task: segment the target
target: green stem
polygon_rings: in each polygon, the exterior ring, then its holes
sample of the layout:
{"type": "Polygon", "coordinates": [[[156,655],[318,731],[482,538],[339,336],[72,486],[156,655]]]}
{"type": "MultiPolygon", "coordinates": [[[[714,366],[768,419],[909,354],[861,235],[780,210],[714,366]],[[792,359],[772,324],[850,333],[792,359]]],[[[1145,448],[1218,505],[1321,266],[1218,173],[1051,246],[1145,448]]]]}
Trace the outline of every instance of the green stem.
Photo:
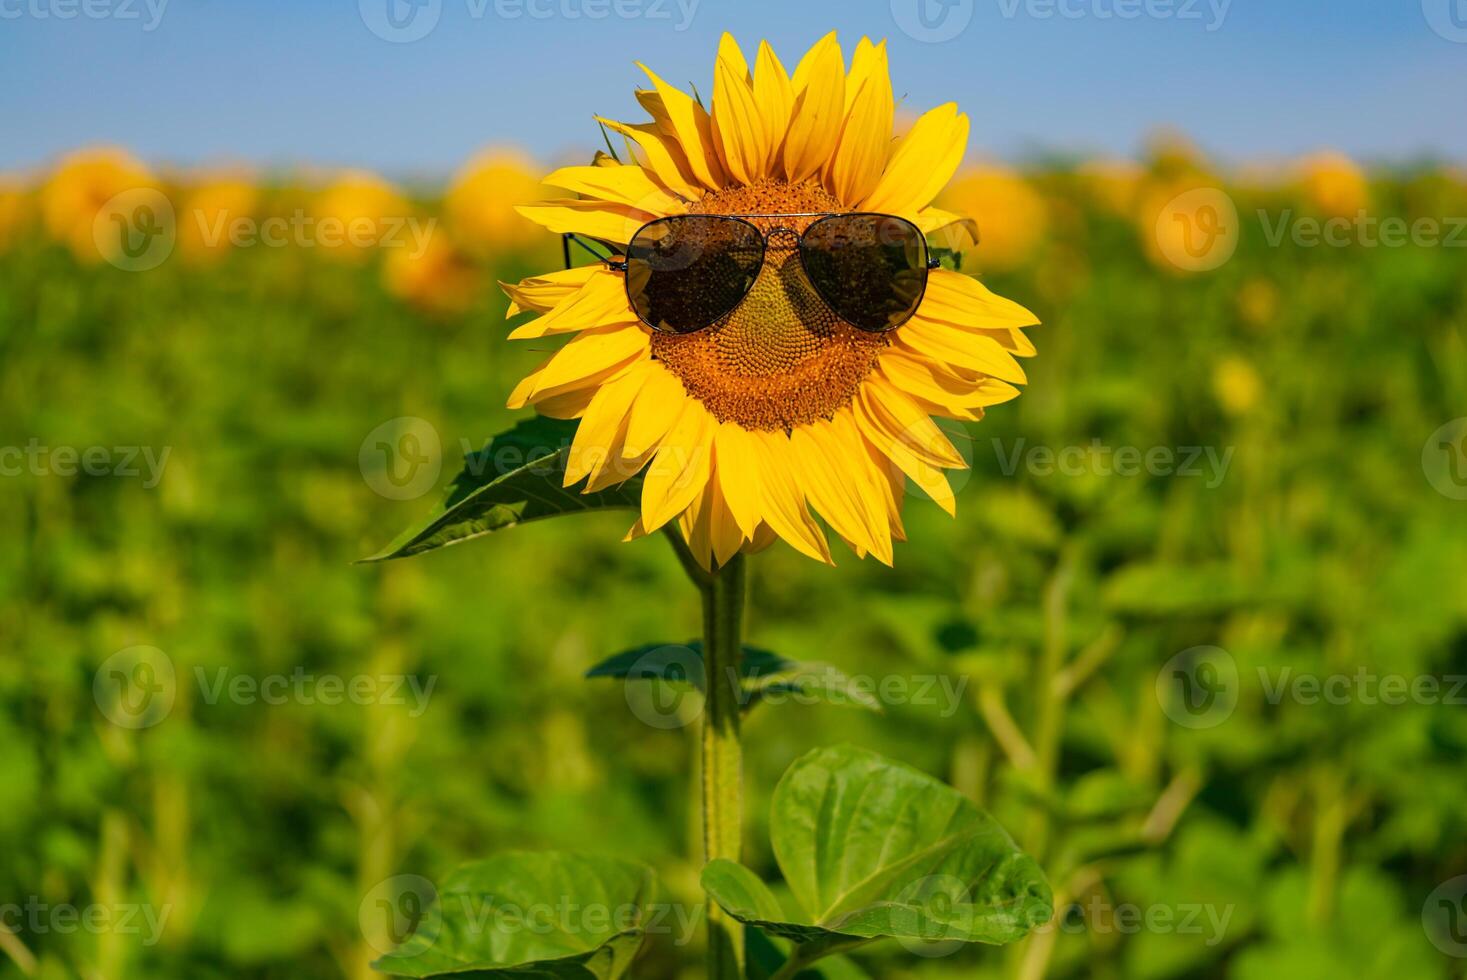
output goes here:
{"type": "MultiPolygon", "coordinates": [[[[723,859],[740,860],[742,822],[739,667],[741,656],[741,628],[746,579],[744,559],[738,554],[699,585],[702,591],[707,694],[702,731],[702,800],[705,860],[723,859]]],[[[744,959],[743,926],[729,916],[714,902],[708,901],[709,928],[707,970],[708,980],[742,980],[744,959]]]]}

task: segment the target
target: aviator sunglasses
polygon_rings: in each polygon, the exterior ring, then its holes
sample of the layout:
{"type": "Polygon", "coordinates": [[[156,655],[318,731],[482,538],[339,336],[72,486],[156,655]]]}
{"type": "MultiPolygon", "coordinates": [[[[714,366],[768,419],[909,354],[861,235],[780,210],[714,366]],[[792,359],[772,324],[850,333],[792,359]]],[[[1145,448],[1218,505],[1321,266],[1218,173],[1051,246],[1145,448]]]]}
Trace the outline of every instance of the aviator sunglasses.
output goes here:
{"type": "MultiPolygon", "coordinates": [[[[894,330],[911,318],[923,300],[929,271],[941,263],[930,255],[924,234],[916,225],[898,216],[875,213],[801,212],[727,215],[678,215],[654,220],[638,228],[620,259],[599,255],[580,235],[564,235],[566,262],[570,265],[570,241],[576,240],[613,269],[625,273],[625,289],[630,306],[647,326],[662,333],[685,334],[705,329],[731,313],[748,295],[761,271],[771,239],[791,240],[807,279],[827,305],[844,320],[864,331],[878,333],[894,330]],[[782,225],[763,232],[748,219],[817,218],[802,232],[782,225]]],[[[614,251],[618,247],[596,240],[597,244],[614,251]]]]}

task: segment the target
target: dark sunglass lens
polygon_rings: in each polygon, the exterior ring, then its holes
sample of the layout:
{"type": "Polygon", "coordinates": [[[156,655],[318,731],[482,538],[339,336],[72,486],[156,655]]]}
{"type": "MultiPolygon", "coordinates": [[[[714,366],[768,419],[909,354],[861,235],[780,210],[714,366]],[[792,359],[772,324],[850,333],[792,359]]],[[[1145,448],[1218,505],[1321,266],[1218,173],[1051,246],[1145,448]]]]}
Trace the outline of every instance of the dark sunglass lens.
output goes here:
{"type": "Polygon", "coordinates": [[[744,221],[719,216],[687,215],[654,221],[640,230],[627,249],[627,292],[634,310],[652,328],[668,333],[687,333],[707,327],[731,311],[745,297],[758,275],[763,259],[763,239],[758,229],[744,221]]]}
{"type": "Polygon", "coordinates": [[[866,331],[886,331],[899,326],[912,316],[922,300],[928,275],[926,242],[919,228],[904,219],[888,215],[852,214],[827,217],[812,224],[802,236],[801,253],[807,275],[824,300],[846,321],[866,331]]]}

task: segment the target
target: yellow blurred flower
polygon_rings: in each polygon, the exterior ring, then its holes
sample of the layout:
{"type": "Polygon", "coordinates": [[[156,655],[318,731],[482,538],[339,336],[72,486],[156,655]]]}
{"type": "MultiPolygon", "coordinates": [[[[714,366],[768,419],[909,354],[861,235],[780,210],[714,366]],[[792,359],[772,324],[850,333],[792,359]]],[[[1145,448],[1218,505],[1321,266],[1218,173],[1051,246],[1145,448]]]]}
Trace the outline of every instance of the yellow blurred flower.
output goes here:
{"type": "Polygon", "coordinates": [[[1209,271],[1220,267],[1233,257],[1240,239],[1240,223],[1237,208],[1231,197],[1216,186],[1194,178],[1154,184],[1147,192],[1137,213],[1138,232],[1145,252],[1154,265],[1169,272],[1192,273],[1209,271]]]}
{"type": "Polygon", "coordinates": [[[388,291],[393,295],[425,312],[441,315],[460,314],[472,305],[478,292],[479,278],[475,269],[441,230],[427,237],[422,243],[407,243],[387,250],[383,274],[388,291]]]}
{"type": "Polygon", "coordinates": [[[238,177],[217,177],[194,185],[186,193],[184,206],[179,215],[178,245],[183,256],[191,262],[202,263],[217,260],[231,247],[234,227],[243,219],[252,218],[258,199],[258,190],[248,180],[238,177]]]}
{"type": "Polygon", "coordinates": [[[517,150],[492,148],[475,155],[457,174],[445,200],[445,216],[456,240],[482,256],[551,241],[542,230],[515,210],[516,205],[546,199],[550,196],[541,184],[532,161],[517,150]]]}
{"type": "Polygon", "coordinates": [[[1093,201],[1110,213],[1128,218],[1134,214],[1144,175],[1142,168],[1133,162],[1122,160],[1101,159],[1083,163],[1077,172],[1082,186],[1093,201]]]}
{"type": "Polygon", "coordinates": [[[314,208],[315,225],[310,241],[329,255],[351,261],[363,261],[379,246],[386,244],[406,244],[412,240],[407,223],[412,214],[409,204],[393,185],[371,173],[356,170],[343,173],[317,197],[314,208]]]}
{"type": "Polygon", "coordinates": [[[1262,394],[1262,382],[1253,366],[1248,361],[1236,356],[1229,356],[1217,363],[1213,377],[1213,390],[1218,402],[1229,415],[1238,416],[1248,413],[1258,402],[1262,394]]]}
{"type": "Polygon", "coordinates": [[[1355,217],[1369,204],[1369,194],[1366,176],[1356,164],[1343,154],[1331,151],[1313,155],[1300,162],[1298,169],[1301,188],[1307,200],[1315,210],[1329,217],[1355,217]]]}
{"type": "Polygon", "coordinates": [[[1266,279],[1254,278],[1246,282],[1240,289],[1237,296],[1238,311],[1241,318],[1247,325],[1255,329],[1264,327],[1273,322],[1278,310],[1279,295],[1276,287],[1266,279]]]}
{"type": "Polygon", "coordinates": [[[1006,271],[1020,266],[1032,255],[1044,236],[1048,223],[1048,213],[1044,200],[1022,176],[1012,170],[996,166],[982,166],[962,172],[939,198],[938,206],[976,220],[979,232],[979,243],[974,253],[977,268],[983,271],[1006,271]]]}
{"type": "Polygon", "coordinates": [[[33,209],[30,193],[24,183],[18,178],[0,174],[0,252],[6,249],[23,237],[33,209]]]}
{"type": "Polygon", "coordinates": [[[41,212],[45,229],[52,238],[66,245],[80,262],[96,262],[104,257],[95,238],[97,222],[113,200],[123,193],[156,189],[156,182],[147,168],[124,150],[114,147],[95,147],[77,151],[63,158],[44,184],[41,191],[41,212]]]}

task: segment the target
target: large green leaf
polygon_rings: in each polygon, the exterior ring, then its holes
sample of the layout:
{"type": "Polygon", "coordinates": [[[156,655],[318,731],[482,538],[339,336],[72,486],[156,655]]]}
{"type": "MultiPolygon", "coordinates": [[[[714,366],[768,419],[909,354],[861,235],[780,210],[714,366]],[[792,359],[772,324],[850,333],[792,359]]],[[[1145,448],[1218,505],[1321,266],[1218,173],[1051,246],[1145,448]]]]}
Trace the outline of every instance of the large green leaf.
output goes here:
{"type": "Polygon", "coordinates": [[[362,561],[375,562],[418,555],[534,520],[566,514],[614,508],[637,508],[640,499],[641,477],[635,476],[618,486],[587,495],[562,486],[569,448],[577,423],[537,416],[494,438],[484,449],[466,456],[464,468],[454,480],[443,503],[422,525],[410,528],[380,552],[362,561]]]}
{"type": "MultiPolygon", "coordinates": [[[[739,667],[744,709],[749,709],[759,702],[786,699],[804,699],[857,706],[878,712],[882,711],[880,703],[871,692],[864,690],[842,671],[826,663],[792,661],[772,651],[743,645],[739,667]]],[[[662,681],[691,684],[700,691],[706,690],[706,666],[701,642],[696,640],[681,644],[647,644],[613,655],[587,670],[586,677],[637,680],[657,679],[662,681]]]]}
{"type": "Polygon", "coordinates": [[[653,873],[640,863],[616,858],[555,852],[509,852],[456,869],[447,879],[411,937],[395,950],[372,964],[375,970],[394,976],[425,978],[451,975],[460,978],[562,978],[580,980],[612,980],[625,975],[643,942],[642,924],[652,897],[653,873]]]}
{"type": "Polygon", "coordinates": [[[795,762],[777,785],[772,805],[771,838],[776,859],[798,910],[786,911],[768,887],[751,870],[728,860],[711,861],[701,877],[706,892],[735,918],[798,943],[795,955],[806,962],[828,951],[871,939],[891,937],[916,943],[948,941],[1000,944],[1015,941],[1051,918],[1053,899],[1048,883],[1033,860],[1021,852],[1001,827],[961,794],[921,772],[863,749],[841,746],[815,750],[795,762]]]}

